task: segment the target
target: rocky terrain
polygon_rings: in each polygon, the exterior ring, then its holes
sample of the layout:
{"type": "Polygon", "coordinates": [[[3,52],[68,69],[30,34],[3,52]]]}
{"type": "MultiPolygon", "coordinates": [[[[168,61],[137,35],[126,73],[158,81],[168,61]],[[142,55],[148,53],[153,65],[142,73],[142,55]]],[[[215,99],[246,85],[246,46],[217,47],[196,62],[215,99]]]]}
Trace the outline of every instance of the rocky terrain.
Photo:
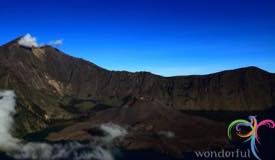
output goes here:
{"type": "Polygon", "coordinates": [[[196,116],[184,114],[169,107],[165,106],[158,102],[153,100],[148,102],[147,100],[136,100],[136,102],[119,107],[112,108],[97,112],[88,119],[84,121],[76,123],[65,128],[61,131],[49,134],[50,135],[46,138],[51,141],[72,140],[92,140],[105,135],[98,134],[97,128],[98,124],[103,124],[111,122],[127,128],[128,134],[120,139],[116,139],[115,143],[118,147],[122,147],[130,150],[133,149],[155,149],[167,153],[177,155],[181,155],[181,151],[190,151],[208,148],[213,148],[217,149],[230,146],[226,136],[226,124],[222,122],[217,122],[196,116]]]}
{"type": "Polygon", "coordinates": [[[213,121],[197,116],[185,114],[179,111],[185,110],[208,111],[249,111],[270,109],[275,105],[275,75],[255,67],[243,68],[205,75],[200,75],[165,77],[146,72],[109,71],[90,62],[67,55],[57,49],[50,46],[34,47],[29,48],[21,46],[17,43],[18,38],[0,47],[0,90],[14,90],[17,96],[17,102],[15,120],[15,134],[19,137],[42,129],[50,126],[66,122],[71,124],[58,132],[49,134],[47,139],[51,141],[64,140],[82,140],[93,139],[94,130],[98,124],[112,122],[125,126],[129,132],[123,140],[116,140],[116,144],[129,149],[152,148],[160,150],[178,153],[184,150],[196,149],[210,147],[229,146],[226,136],[226,123],[213,121]]]}

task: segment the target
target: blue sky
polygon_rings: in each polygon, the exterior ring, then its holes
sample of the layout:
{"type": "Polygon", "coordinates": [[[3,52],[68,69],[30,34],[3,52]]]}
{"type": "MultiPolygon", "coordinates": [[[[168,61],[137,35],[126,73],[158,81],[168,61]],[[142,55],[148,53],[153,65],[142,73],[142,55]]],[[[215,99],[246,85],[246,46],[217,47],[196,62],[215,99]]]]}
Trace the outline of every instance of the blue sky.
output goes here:
{"type": "Polygon", "coordinates": [[[59,47],[64,52],[77,57],[83,58],[110,70],[147,71],[166,76],[194,74],[205,74],[223,70],[249,66],[256,66],[271,72],[275,72],[275,1],[271,0],[155,0],[48,0],[41,1],[20,0],[0,1],[0,45],[18,36],[29,33],[36,37],[40,43],[43,43],[58,39],[64,39],[64,44],[59,47]]]}

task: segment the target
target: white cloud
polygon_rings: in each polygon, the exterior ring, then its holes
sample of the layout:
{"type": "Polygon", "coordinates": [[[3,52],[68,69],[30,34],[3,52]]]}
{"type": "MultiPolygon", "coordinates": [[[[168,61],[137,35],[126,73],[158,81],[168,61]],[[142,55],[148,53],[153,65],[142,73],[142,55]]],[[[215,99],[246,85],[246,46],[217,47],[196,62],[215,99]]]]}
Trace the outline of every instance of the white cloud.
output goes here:
{"type": "Polygon", "coordinates": [[[29,34],[27,34],[21,38],[18,42],[18,44],[22,46],[31,48],[32,47],[38,47],[38,44],[36,38],[32,36],[28,33],[29,34]]]}
{"type": "Polygon", "coordinates": [[[10,155],[17,159],[35,159],[48,160],[48,159],[55,160],[63,159],[84,160],[88,160],[92,159],[103,160],[114,160],[112,153],[108,148],[97,145],[91,144],[93,143],[84,144],[77,142],[67,142],[69,143],[61,144],[52,144],[52,145],[45,143],[29,143],[22,145],[21,146],[19,150],[12,151],[10,155]]]}
{"type": "Polygon", "coordinates": [[[19,39],[18,44],[22,46],[30,48],[33,47],[39,47],[44,45],[47,44],[57,47],[61,46],[62,45],[64,40],[63,39],[59,39],[52,41],[51,41],[47,43],[42,43],[38,44],[38,42],[36,38],[37,37],[34,37],[30,34],[29,33],[27,34],[21,38],[19,39]]]}
{"type": "MultiPolygon", "coordinates": [[[[0,151],[5,151],[8,155],[13,157],[17,159],[39,159],[43,160],[52,159],[87,159],[110,160],[114,160],[111,148],[103,144],[104,148],[99,144],[90,143],[84,144],[77,142],[70,142],[63,144],[54,144],[42,143],[34,142],[24,143],[18,139],[12,136],[11,132],[13,123],[13,116],[15,113],[15,108],[16,104],[15,97],[15,93],[12,91],[0,91],[0,151]]],[[[117,137],[126,132],[118,126],[114,125],[102,125],[103,129],[107,131],[112,137],[117,137]]]]}
{"type": "Polygon", "coordinates": [[[15,95],[13,91],[4,91],[2,92],[0,91],[0,133],[0,149],[8,150],[17,146],[17,142],[19,141],[10,134],[12,127],[13,121],[13,117],[12,117],[15,113],[15,95]]]}
{"type": "Polygon", "coordinates": [[[106,124],[101,124],[99,127],[100,129],[104,131],[107,135],[102,138],[106,141],[104,142],[112,142],[112,140],[118,137],[121,137],[126,135],[127,134],[127,130],[124,128],[116,124],[110,123],[104,123],[106,124]]]}
{"type": "Polygon", "coordinates": [[[57,39],[59,40],[51,41],[50,44],[56,46],[61,46],[63,43],[63,39],[57,39]]]}
{"type": "Polygon", "coordinates": [[[163,136],[167,138],[171,138],[175,137],[175,134],[173,132],[169,131],[161,131],[157,133],[161,136],[163,136]]]}

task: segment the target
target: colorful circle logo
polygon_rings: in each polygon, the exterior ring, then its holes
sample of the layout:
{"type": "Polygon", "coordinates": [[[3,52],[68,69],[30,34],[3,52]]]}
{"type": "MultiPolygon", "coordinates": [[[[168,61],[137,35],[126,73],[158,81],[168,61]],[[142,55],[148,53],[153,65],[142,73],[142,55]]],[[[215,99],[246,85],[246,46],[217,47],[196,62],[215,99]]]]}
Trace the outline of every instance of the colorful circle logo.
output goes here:
{"type": "Polygon", "coordinates": [[[274,121],[269,119],[263,120],[262,121],[258,123],[256,117],[257,116],[250,116],[248,117],[249,121],[244,119],[238,119],[231,122],[228,128],[227,133],[230,140],[232,140],[232,131],[236,131],[236,135],[241,138],[244,139],[243,142],[243,143],[248,142],[250,142],[250,148],[253,154],[257,159],[261,160],[261,159],[258,154],[257,144],[260,144],[260,139],[258,133],[258,129],[262,126],[266,126],[269,128],[275,128],[275,124],[274,121]],[[243,131],[241,130],[245,128],[249,128],[249,132],[245,133],[241,132],[243,131]]]}

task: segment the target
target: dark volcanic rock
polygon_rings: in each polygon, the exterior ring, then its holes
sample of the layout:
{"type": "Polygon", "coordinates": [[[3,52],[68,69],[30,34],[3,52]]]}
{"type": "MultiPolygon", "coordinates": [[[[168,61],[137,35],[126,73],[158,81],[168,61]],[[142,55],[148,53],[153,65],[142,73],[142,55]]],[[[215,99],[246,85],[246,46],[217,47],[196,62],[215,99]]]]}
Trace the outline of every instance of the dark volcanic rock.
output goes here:
{"type": "MultiPolygon", "coordinates": [[[[244,68],[216,73],[207,75],[195,76],[164,77],[145,72],[132,73],[123,71],[109,71],[82,59],[72,57],[63,53],[57,49],[47,46],[29,48],[18,46],[17,39],[7,44],[0,47],[0,89],[14,89],[17,95],[17,108],[16,123],[20,132],[25,133],[41,129],[51,124],[54,124],[62,120],[75,119],[85,119],[96,110],[106,109],[112,107],[119,107],[133,104],[136,98],[144,100],[144,105],[149,111],[151,106],[145,104],[152,99],[159,104],[173,109],[184,110],[233,110],[237,111],[246,110],[263,110],[271,107],[275,105],[275,75],[267,72],[255,67],[244,68]]],[[[131,121],[129,115],[125,120],[131,121]]]]}
{"type": "Polygon", "coordinates": [[[115,145],[128,149],[154,149],[171,154],[180,155],[183,151],[186,152],[195,150],[210,149],[214,149],[229,148],[230,146],[226,133],[227,127],[225,123],[221,122],[212,121],[201,117],[188,115],[161,104],[157,101],[150,101],[138,100],[131,105],[126,105],[120,108],[113,108],[98,112],[89,119],[83,122],[77,123],[67,127],[60,132],[52,133],[48,136],[48,140],[54,141],[67,140],[93,140],[93,138],[98,137],[97,133],[102,133],[95,127],[99,124],[109,123],[109,122],[125,126],[128,130],[128,134],[122,138],[115,139],[115,145]]]}

